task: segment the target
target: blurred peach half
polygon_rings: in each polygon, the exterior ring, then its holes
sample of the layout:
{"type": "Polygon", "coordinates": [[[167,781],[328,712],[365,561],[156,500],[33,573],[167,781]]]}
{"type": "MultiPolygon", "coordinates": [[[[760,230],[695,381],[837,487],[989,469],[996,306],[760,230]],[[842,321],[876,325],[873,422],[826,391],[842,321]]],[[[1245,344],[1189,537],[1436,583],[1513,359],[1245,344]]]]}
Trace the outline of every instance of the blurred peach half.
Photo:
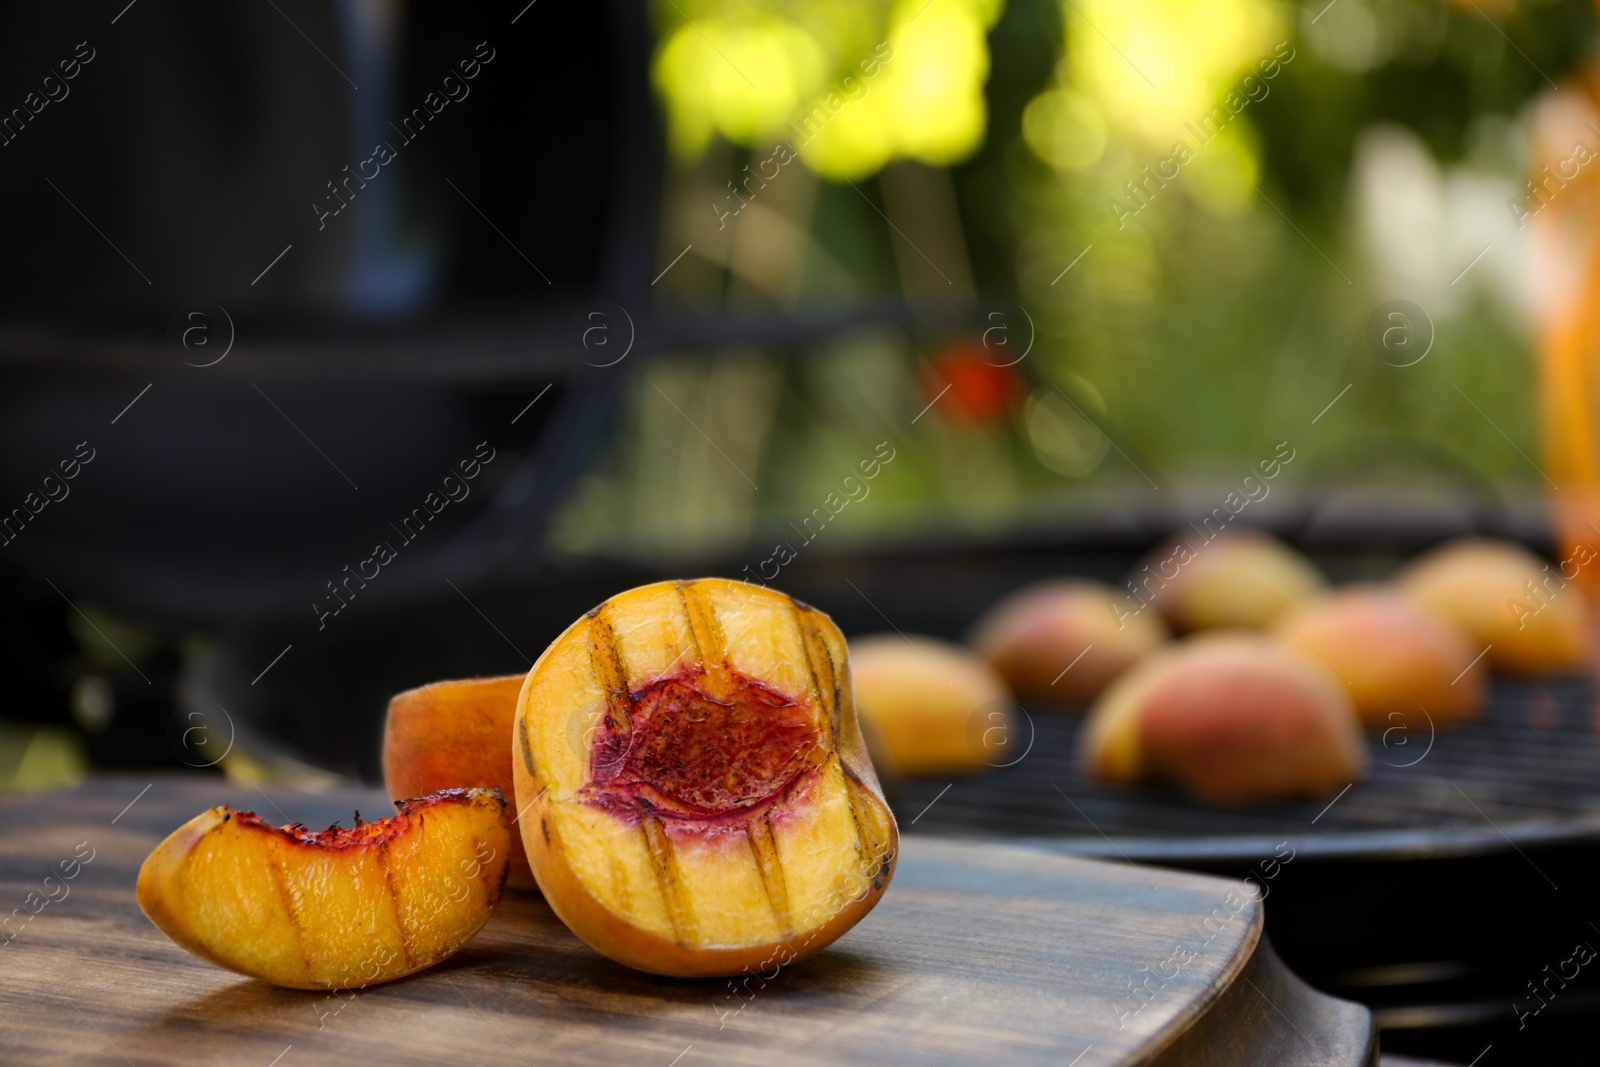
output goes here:
{"type": "Polygon", "coordinates": [[[894,772],[901,775],[963,773],[1006,764],[1014,741],[1015,710],[1003,681],[980,657],[968,649],[931,637],[878,634],[853,639],[848,643],[857,708],[865,725],[871,726],[894,772]]]}
{"type": "Polygon", "coordinates": [[[1326,578],[1306,557],[1265,532],[1240,527],[1213,534],[1211,540],[1187,531],[1149,555],[1129,576],[1129,595],[1135,605],[1146,601],[1156,608],[1179,633],[1188,633],[1211,629],[1266,630],[1276,626],[1286,612],[1325,590],[1326,578]]]}
{"type": "Polygon", "coordinates": [[[1279,625],[1275,633],[1285,649],[1315,667],[1328,667],[1344,683],[1358,716],[1367,727],[1389,727],[1388,713],[1398,706],[1416,706],[1439,724],[1476,717],[1487,699],[1488,671],[1465,632],[1453,623],[1433,615],[1393,588],[1365,586],[1342,590],[1300,607],[1279,625]]]}
{"type": "MultiPolygon", "coordinates": [[[[1501,541],[1466,539],[1448,543],[1417,558],[1397,576],[1398,587],[1424,609],[1461,627],[1476,646],[1473,654],[1486,650],[1491,669],[1507,673],[1529,675],[1575,671],[1587,664],[1591,619],[1581,591],[1557,570],[1521,546],[1501,541]]],[[[1568,569],[1581,565],[1573,560],[1568,569]]]]}
{"type": "Polygon", "coordinates": [[[1369,757],[1350,699],[1334,675],[1290,655],[1270,639],[1256,635],[1216,634],[1189,639],[1155,654],[1115,682],[1092,709],[1081,743],[1080,758],[1090,776],[1109,782],[1165,781],[1208,799],[1230,801],[1304,797],[1338,789],[1365,776],[1369,757]]]}
{"type": "Polygon", "coordinates": [[[1095,582],[1065,579],[1034,583],[1009,595],[984,614],[975,627],[970,639],[1019,699],[1082,705],[1091,702],[1110,682],[1169,638],[1167,626],[1155,610],[1138,611],[1138,604],[1112,588],[1095,582]]]}

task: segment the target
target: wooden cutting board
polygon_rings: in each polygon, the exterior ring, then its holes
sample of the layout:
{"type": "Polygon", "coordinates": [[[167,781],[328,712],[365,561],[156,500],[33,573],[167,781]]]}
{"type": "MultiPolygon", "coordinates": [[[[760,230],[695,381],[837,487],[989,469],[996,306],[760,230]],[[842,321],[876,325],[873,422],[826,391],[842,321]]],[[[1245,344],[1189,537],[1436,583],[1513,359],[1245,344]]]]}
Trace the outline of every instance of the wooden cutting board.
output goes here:
{"type": "Polygon", "coordinates": [[[0,917],[12,940],[0,946],[0,1062],[298,1066],[314,1064],[638,1064],[683,1067],[711,1064],[980,1064],[1368,1065],[1376,1063],[1376,1030],[1366,1009],[1313,992],[1280,964],[1262,937],[1262,911],[1240,884],[1206,876],[912,836],[905,839],[894,882],[872,914],[825,952],[774,973],[733,981],[664,979],[630,971],[591,952],[559,922],[536,894],[509,892],[488,926],[452,960],[408,980],[341,995],[279,989],[205,964],[172,944],[145,920],[134,901],[135,872],[150,848],[187,818],[218,802],[253,809],[271,820],[323,827],[360,809],[368,818],[387,813],[381,794],[354,788],[318,795],[230,786],[218,779],[113,777],[70,791],[0,797],[0,917]]]}

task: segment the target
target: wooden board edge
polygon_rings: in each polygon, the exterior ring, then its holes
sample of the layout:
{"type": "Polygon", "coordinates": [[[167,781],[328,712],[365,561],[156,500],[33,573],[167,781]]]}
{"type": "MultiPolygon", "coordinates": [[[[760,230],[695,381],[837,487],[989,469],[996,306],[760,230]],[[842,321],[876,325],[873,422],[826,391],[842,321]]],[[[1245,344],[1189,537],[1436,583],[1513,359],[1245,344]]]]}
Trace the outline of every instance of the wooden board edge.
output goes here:
{"type": "Polygon", "coordinates": [[[1263,936],[1233,982],[1187,1030],[1165,1049],[1140,1062],[1153,1067],[1283,1067],[1290,1064],[1323,1067],[1379,1067],[1378,1030],[1372,1012],[1364,1006],[1317,991],[1300,979],[1280,960],[1267,938],[1263,936]]]}

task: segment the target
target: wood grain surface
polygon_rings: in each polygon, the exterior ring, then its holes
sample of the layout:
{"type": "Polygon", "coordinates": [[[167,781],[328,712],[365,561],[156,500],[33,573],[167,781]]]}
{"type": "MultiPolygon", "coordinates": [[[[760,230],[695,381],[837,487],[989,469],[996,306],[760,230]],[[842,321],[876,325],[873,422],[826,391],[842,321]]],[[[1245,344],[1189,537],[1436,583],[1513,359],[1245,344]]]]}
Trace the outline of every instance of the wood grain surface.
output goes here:
{"type": "Polygon", "coordinates": [[[328,1063],[440,1064],[635,1064],[681,1067],[709,1064],[1002,1064],[1362,1065],[1376,1063],[1376,1034],[1366,1009],[1313,992],[1281,966],[1262,939],[1262,912],[1240,884],[1206,876],[908,836],[893,883],[877,909],[835,945],[809,960],[740,981],[663,979],[630,971],[596,955],[562,926],[536,894],[511,892],[482,933],[450,961],[416,977],[350,994],[284,990],[204,964],[167,940],[140,914],[132,892],[137,868],[152,846],[184,820],[218,802],[255,810],[269,820],[323,827],[360,809],[370,819],[389,808],[380,793],[354,788],[318,795],[235,787],[211,778],[110,778],[70,791],[0,797],[0,938],[0,1063],[236,1064],[275,1067],[328,1063]]]}

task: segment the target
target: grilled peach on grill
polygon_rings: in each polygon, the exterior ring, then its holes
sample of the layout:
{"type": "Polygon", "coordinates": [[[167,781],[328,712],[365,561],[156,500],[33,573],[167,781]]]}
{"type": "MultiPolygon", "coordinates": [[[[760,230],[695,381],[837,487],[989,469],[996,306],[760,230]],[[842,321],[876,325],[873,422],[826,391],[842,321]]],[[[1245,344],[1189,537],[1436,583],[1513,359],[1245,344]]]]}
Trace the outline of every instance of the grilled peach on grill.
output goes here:
{"type": "Polygon", "coordinates": [[[1138,602],[1099,583],[1077,580],[1039,582],[1011,594],[986,613],[974,629],[972,643],[999,673],[1019,699],[1086,705],[1129,667],[1167,640],[1169,630],[1155,609],[1142,610],[1138,602]]]}
{"type": "Polygon", "coordinates": [[[1221,633],[1192,638],[1153,655],[1113,685],[1091,711],[1079,754],[1089,775],[1111,782],[1166,781],[1206,798],[1229,801],[1305,796],[1338,789],[1365,776],[1369,757],[1349,698],[1332,674],[1289,655],[1264,636],[1221,633]]]}
{"type": "Polygon", "coordinates": [[[1214,534],[1209,542],[1197,534],[1182,537],[1157,550],[1128,578],[1136,601],[1150,601],[1180,634],[1212,629],[1264,630],[1276,625],[1287,611],[1322,591],[1327,582],[1318,569],[1301,554],[1264,532],[1241,527],[1214,534]]]}
{"type": "Polygon", "coordinates": [[[1284,648],[1313,666],[1329,668],[1347,688],[1357,714],[1368,727],[1388,728],[1396,712],[1420,707],[1432,722],[1441,724],[1476,717],[1487,699],[1488,671],[1465,632],[1453,624],[1429,613],[1394,589],[1376,586],[1343,590],[1302,607],[1281,623],[1275,634],[1284,648]]]}
{"type": "Polygon", "coordinates": [[[931,637],[878,634],[850,640],[849,653],[857,706],[864,724],[874,731],[892,771],[900,775],[968,772],[1006,763],[1013,738],[1014,708],[1003,681],[972,651],[931,637]]]}
{"type": "Polygon", "coordinates": [[[1590,620],[1581,591],[1567,583],[1586,562],[1579,554],[1557,565],[1548,565],[1522,547],[1506,542],[1467,539],[1452,542],[1424,554],[1402,571],[1398,578],[1401,589],[1423,607],[1465,629],[1476,644],[1475,652],[1488,648],[1486,658],[1493,669],[1513,674],[1537,674],[1578,670],[1587,660],[1590,620]]]}

